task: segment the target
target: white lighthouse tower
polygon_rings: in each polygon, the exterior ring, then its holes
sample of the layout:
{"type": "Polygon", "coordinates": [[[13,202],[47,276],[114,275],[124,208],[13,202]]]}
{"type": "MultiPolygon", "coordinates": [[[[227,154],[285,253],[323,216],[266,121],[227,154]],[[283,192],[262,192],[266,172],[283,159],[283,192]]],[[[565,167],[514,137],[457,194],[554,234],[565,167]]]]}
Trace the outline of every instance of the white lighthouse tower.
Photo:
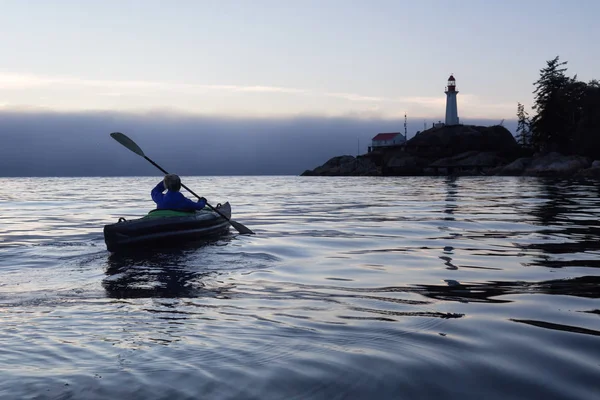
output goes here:
{"type": "Polygon", "coordinates": [[[450,75],[447,86],[445,92],[447,96],[446,108],[445,123],[447,125],[458,125],[459,121],[457,109],[457,97],[458,91],[456,91],[456,82],[454,76],[450,75]]]}

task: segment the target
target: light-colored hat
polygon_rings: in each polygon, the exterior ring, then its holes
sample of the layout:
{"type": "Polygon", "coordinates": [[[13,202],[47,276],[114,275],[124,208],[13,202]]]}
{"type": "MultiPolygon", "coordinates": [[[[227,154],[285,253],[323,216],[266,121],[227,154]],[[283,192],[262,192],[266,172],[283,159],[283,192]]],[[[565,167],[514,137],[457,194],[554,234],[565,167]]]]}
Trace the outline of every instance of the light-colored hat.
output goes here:
{"type": "Polygon", "coordinates": [[[168,190],[173,191],[179,191],[181,187],[181,181],[179,176],[175,174],[166,174],[164,178],[164,185],[168,190]]]}

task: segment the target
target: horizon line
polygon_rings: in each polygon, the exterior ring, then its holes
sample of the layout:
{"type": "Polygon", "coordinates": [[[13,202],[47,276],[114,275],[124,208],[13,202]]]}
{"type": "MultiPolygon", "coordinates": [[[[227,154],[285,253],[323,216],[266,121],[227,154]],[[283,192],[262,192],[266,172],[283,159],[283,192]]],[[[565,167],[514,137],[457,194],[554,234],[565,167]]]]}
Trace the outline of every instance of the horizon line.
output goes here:
{"type": "MultiPolygon", "coordinates": [[[[168,107],[155,107],[126,109],[122,110],[97,108],[81,109],[64,109],[27,105],[16,105],[8,106],[0,104],[0,114],[16,114],[79,115],[90,115],[115,114],[125,116],[148,116],[155,117],[159,116],[174,117],[216,119],[271,120],[310,119],[340,119],[363,120],[380,120],[385,121],[404,120],[406,114],[408,123],[415,123],[415,119],[420,122],[443,122],[445,118],[443,115],[431,116],[425,116],[421,115],[413,116],[407,113],[401,112],[397,114],[388,114],[372,112],[321,113],[308,112],[269,114],[247,113],[210,113],[196,112],[180,108],[168,107]]],[[[509,118],[502,118],[486,116],[468,115],[462,114],[460,120],[510,121],[517,120],[516,116],[509,118]]]]}

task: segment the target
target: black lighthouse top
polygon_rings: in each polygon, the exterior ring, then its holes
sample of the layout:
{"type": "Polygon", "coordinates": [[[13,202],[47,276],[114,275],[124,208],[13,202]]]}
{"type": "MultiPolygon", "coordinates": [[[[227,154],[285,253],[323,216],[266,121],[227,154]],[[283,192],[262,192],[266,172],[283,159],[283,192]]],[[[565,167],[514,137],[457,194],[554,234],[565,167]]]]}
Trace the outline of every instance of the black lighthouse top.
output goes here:
{"type": "Polygon", "coordinates": [[[454,76],[451,74],[448,80],[446,91],[447,92],[455,92],[456,90],[456,82],[454,76]]]}

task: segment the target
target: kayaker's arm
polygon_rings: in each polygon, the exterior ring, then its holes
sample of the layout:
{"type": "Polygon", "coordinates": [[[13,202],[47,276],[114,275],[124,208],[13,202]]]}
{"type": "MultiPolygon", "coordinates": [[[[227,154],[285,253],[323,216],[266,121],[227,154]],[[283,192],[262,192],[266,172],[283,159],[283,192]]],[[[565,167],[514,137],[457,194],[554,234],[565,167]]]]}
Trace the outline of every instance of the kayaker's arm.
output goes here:
{"type": "Polygon", "coordinates": [[[154,202],[158,204],[162,201],[164,196],[163,193],[165,190],[164,183],[162,180],[152,189],[151,194],[151,196],[154,202]]]}
{"type": "Polygon", "coordinates": [[[183,208],[187,208],[196,210],[200,210],[204,208],[207,202],[205,198],[201,197],[197,202],[195,202],[189,199],[182,195],[183,201],[184,201],[186,206],[183,208]]]}

